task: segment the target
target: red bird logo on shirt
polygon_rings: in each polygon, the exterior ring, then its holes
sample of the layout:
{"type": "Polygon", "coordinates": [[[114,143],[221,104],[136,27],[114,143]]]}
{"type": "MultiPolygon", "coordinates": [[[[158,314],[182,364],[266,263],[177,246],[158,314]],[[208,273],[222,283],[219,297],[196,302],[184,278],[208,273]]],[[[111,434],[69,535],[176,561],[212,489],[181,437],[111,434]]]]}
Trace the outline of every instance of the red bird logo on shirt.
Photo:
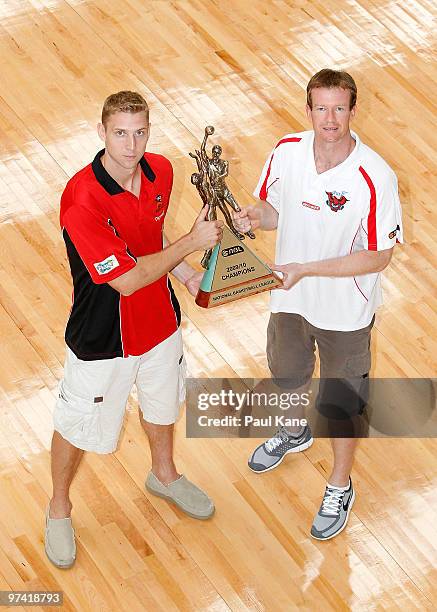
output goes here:
{"type": "Polygon", "coordinates": [[[329,198],[326,203],[332,211],[336,212],[343,209],[346,202],[349,201],[344,194],[340,194],[334,195],[338,192],[325,192],[329,198]]]}
{"type": "Polygon", "coordinates": [[[164,215],[165,211],[165,202],[164,202],[161,194],[158,194],[155,198],[156,205],[155,206],[155,221],[158,221],[164,215]]]}

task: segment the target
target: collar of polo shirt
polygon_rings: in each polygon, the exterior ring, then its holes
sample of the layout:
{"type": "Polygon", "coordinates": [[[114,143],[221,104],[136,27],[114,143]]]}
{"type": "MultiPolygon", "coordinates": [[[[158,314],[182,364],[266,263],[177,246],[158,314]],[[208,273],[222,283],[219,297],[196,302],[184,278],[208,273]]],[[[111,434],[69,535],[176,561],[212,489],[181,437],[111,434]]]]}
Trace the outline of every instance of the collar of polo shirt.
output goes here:
{"type": "MultiPolygon", "coordinates": [[[[106,170],[101,162],[101,158],[105,151],[105,149],[103,149],[97,153],[92,163],[92,169],[97,180],[107,192],[111,196],[126,192],[125,191],[106,170]]],[[[151,182],[155,181],[156,176],[144,156],[139,161],[143,173],[147,179],[151,182]]]]}

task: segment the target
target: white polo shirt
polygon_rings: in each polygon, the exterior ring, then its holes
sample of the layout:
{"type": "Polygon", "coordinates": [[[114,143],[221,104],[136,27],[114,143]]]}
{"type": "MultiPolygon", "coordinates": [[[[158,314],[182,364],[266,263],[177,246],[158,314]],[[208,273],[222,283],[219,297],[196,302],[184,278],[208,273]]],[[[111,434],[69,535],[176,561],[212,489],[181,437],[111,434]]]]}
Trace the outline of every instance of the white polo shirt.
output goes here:
{"type": "MultiPolygon", "coordinates": [[[[393,247],[396,242],[403,242],[401,212],[396,176],[390,167],[377,153],[361,142],[355,133],[351,133],[356,142],[354,150],[341,164],[320,174],[316,171],[313,148],[314,131],[286,135],[280,140],[266,162],[254,195],[272,205],[279,212],[276,246],[276,263],[283,264],[292,262],[303,263],[338,257],[360,250],[383,250],[393,247]]],[[[369,324],[377,307],[382,303],[379,272],[355,277],[305,277],[289,290],[272,290],[271,295],[271,312],[298,313],[316,327],[329,330],[346,331],[361,329],[369,324]]]]}

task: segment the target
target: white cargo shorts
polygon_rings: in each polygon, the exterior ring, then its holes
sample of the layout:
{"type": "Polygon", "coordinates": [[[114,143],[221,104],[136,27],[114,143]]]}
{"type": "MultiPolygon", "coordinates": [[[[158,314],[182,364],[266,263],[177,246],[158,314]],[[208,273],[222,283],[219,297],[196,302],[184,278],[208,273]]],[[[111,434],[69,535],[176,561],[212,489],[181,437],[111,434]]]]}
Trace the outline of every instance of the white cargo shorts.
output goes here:
{"type": "Polygon", "coordinates": [[[181,332],[179,328],[167,339],[143,355],[91,361],[80,360],[67,346],[64,374],[59,386],[59,393],[54,412],[54,428],[65,439],[77,448],[98,453],[110,453],[115,451],[122,428],[127,400],[133,386],[136,385],[140,407],[145,421],[156,424],[167,425],[175,423],[180,414],[180,408],[185,399],[185,365],[181,332]]]}

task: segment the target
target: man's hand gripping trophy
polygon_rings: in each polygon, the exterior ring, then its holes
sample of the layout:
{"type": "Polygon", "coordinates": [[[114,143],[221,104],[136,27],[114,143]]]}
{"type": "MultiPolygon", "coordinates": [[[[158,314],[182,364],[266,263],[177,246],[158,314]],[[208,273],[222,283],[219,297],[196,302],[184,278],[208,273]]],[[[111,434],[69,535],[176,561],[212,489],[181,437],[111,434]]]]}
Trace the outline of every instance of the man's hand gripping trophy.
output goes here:
{"type": "MultiPolygon", "coordinates": [[[[254,239],[256,235],[249,229],[243,233],[237,230],[227,207],[229,205],[233,211],[239,213],[241,209],[226,184],[225,177],[228,176],[229,166],[228,161],[221,159],[222,148],[219,144],[212,147],[212,158],[208,157],[206,150],[206,144],[208,137],[214,133],[214,126],[206,126],[205,133],[200,149],[188,154],[196,160],[198,172],[191,174],[191,183],[195,185],[204,204],[208,205],[207,220],[217,220],[217,207],[220,209],[224,216],[226,223],[230,229],[238,239],[243,240],[246,234],[249,238],[254,239]]],[[[207,249],[201,261],[202,267],[206,269],[212,253],[212,249],[207,249]]]]}

